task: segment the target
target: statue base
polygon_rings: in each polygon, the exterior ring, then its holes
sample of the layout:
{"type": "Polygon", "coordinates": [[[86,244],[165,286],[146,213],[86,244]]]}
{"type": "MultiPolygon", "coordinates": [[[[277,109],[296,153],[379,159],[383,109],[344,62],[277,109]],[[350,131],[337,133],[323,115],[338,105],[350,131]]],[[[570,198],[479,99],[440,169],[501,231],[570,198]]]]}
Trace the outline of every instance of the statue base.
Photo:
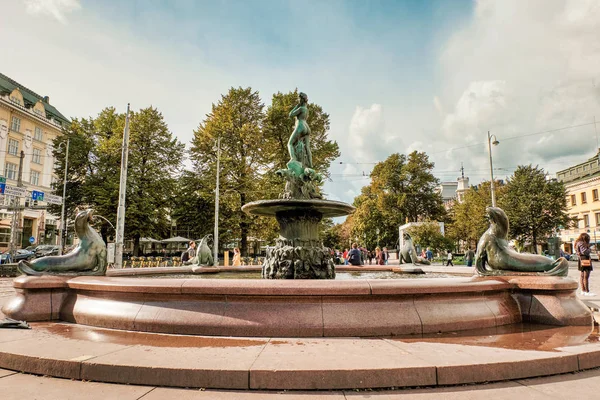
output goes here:
{"type": "Polygon", "coordinates": [[[277,219],[280,227],[280,235],[276,242],[276,246],[269,248],[263,265],[262,274],[263,279],[335,279],[335,267],[330,249],[323,246],[319,238],[318,229],[319,222],[326,217],[344,216],[354,211],[354,207],[348,204],[340,202],[323,200],[283,200],[265,200],[248,203],[242,208],[244,212],[254,215],[273,216],[277,219]]]}

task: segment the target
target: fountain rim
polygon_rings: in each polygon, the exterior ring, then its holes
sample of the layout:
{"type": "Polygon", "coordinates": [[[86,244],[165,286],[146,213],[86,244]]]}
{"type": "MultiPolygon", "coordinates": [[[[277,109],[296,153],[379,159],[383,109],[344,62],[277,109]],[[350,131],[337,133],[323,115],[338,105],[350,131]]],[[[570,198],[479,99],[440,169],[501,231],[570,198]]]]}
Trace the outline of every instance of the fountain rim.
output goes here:
{"type": "Polygon", "coordinates": [[[246,214],[262,216],[276,216],[276,213],[290,211],[316,211],[322,214],[325,218],[345,216],[351,214],[355,211],[355,207],[347,203],[332,200],[312,199],[274,199],[270,200],[260,200],[251,202],[244,205],[242,209],[246,214]]]}

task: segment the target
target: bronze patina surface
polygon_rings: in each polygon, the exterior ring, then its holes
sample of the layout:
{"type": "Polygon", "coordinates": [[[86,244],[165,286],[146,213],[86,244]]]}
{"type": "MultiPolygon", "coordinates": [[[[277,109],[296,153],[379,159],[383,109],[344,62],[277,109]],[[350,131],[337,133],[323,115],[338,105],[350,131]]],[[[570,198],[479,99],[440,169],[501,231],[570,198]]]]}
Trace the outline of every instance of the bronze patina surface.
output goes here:
{"type": "Polygon", "coordinates": [[[75,232],[80,241],[76,248],[67,255],[42,257],[30,262],[24,260],[20,261],[18,267],[19,271],[27,275],[57,274],[74,275],[105,275],[107,267],[107,252],[106,245],[99,234],[88,224],[93,221],[93,210],[89,209],[78,213],[75,219],[75,232]]]}
{"type": "Polygon", "coordinates": [[[479,241],[475,258],[475,264],[476,270],[479,275],[510,275],[521,274],[525,275],[529,274],[555,276],[567,276],[568,272],[568,261],[562,257],[555,260],[540,255],[519,253],[512,249],[508,244],[508,240],[509,220],[505,213],[502,209],[495,207],[488,207],[487,212],[490,223],[490,227],[482,236],[479,241]]]}

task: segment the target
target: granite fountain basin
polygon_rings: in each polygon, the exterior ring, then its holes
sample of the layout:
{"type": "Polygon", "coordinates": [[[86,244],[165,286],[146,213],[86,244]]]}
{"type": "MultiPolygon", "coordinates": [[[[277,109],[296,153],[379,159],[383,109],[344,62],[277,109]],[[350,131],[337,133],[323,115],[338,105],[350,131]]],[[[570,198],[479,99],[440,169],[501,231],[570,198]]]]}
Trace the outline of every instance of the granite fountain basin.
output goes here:
{"type": "Polygon", "coordinates": [[[547,277],[543,280],[529,276],[435,278],[427,279],[291,280],[215,279],[166,279],[115,277],[21,276],[14,280],[16,294],[2,309],[11,318],[30,321],[63,321],[98,327],[147,332],[247,337],[377,337],[425,334],[495,327],[524,322],[563,326],[573,325],[592,326],[592,316],[589,310],[576,296],[577,282],[567,278],[547,277]]]}

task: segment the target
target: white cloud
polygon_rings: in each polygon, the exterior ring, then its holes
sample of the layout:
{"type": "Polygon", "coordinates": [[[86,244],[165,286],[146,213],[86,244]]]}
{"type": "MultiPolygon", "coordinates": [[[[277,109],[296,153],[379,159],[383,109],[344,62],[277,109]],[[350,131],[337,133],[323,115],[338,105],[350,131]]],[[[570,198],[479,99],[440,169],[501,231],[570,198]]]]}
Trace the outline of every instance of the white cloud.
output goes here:
{"type": "MultiPolygon", "coordinates": [[[[497,1],[479,0],[476,5],[472,21],[454,34],[443,48],[440,61],[441,72],[445,78],[440,102],[455,105],[442,124],[443,136],[451,148],[486,142],[488,129],[497,136],[501,144],[493,149],[494,165],[512,167],[520,164],[533,163],[553,172],[574,162],[579,162],[595,152],[596,142],[593,125],[530,136],[526,134],[593,122],[594,115],[600,121],[600,41],[600,3],[596,1],[581,1],[541,0],[525,2],[514,0],[497,1]]],[[[450,159],[463,158],[468,171],[483,171],[488,161],[486,144],[449,153],[450,159]]]]}
{"type": "Polygon", "coordinates": [[[81,8],[80,0],[25,0],[26,8],[27,12],[31,14],[36,14],[49,15],[55,18],[61,23],[66,24],[67,22],[66,15],[81,8]]]}

